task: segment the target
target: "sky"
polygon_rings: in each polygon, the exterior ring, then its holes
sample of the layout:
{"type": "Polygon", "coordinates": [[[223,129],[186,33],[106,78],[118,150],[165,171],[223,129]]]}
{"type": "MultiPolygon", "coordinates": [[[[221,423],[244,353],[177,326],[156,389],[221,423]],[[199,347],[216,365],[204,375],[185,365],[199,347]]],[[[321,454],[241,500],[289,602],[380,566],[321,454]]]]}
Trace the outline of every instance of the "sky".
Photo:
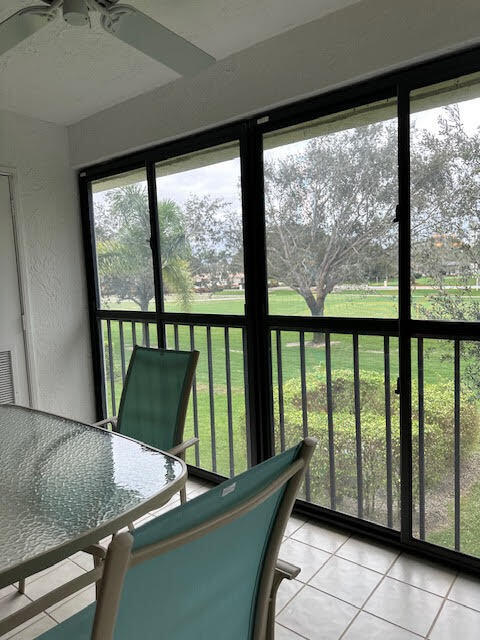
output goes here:
{"type": "Polygon", "coordinates": [[[240,204],[240,162],[239,157],[231,160],[222,162],[212,165],[157,178],[157,194],[159,199],[172,199],[181,205],[193,194],[200,196],[211,196],[220,197],[237,206],[240,204]]]}

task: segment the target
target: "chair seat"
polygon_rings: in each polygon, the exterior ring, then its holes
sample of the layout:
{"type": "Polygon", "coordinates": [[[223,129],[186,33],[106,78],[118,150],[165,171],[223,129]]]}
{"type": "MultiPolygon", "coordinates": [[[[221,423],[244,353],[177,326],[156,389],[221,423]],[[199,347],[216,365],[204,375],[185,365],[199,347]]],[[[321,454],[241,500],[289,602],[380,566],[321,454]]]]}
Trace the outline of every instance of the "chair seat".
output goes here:
{"type": "Polygon", "coordinates": [[[93,627],[93,622],[95,614],[96,603],[93,603],[38,637],[37,640],[90,640],[93,627]]]}

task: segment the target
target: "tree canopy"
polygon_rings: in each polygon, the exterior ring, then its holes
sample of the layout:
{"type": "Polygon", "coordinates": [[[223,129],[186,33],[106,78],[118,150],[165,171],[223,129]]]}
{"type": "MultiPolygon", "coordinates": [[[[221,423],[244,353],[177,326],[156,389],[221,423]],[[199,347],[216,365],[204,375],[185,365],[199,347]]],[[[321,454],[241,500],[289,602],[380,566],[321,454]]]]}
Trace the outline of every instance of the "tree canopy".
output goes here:
{"type": "MultiPolygon", "coordinates": [[[[150,301],[154,298],[154,287],[152,257],[150,245],[150,224],[147,189],[141,185],[136,184],[114,189],[107,192],[105,203],[96,209],[97,258],[102,296],[112,296],[120,300],[130,300],[136,303],[143,312],[148,310],[150,301]]],[[[185,238],[184,219],[180,208],[173,200],[163,200],[158,203],[163,282],[166,290],[177,293],[183,305],[187,309],[191,298],[191,278],[189,268],[189,248],[185,238]]]]}
{"type": "Polygon", "coordinates": [[[372,267],[371,258],[392,249],[395,238],[394,212],[397,199],[396,150],[395,126],[388,124],[375,124],[330,135],[313,138],[305,144],[301,150],[278,159],[267,160],[265,164],[265,204],[268,270],[269,277],[288,285],[303,297],[312,315],[319,316],[323,315],[326,296],[339,284],[363,282],[372,267]]]}
{"type": "MultiPolygon", "coordinates": [[[[290,153],[266,153],[264,168],[268,275],[271,283],[283,283],[303,297],[312,315],[323,316],[327,296],[338,286],[357,286],[379,278],[395,276],[397,267],[397,225],[394,220],[398,195],[397,172],[397,130],[395,121],[385,121],[318,136],[293,146],[290,153]]],[[[412,240],[412,279],[427,275],[436,286],[426,306],[417,311],[424,317],[470,320],[480,320],[480,303],[467,289],[478,282],[480,255],[480,130],[467,130],[457,106],[443,108],[437,124],[425,129],[412,124],[411,167],[412,240]],[[455,291],[448,287],[448,276],[456,275],[455,291]]],[[[163,283],[166,292],[176,295],[187,310],[196,282],[210,292],[231,286],[234,274],[243,272],[242,224],[240,208],[218,196],[193,193],[183,204],[164,199],[158,203],[163,283]]],[[[102,295],[133,301],[144,311],[154,296],[147,189],[142,184],[136,184],[110,190],[96,210],[97,249],[102,295]]]]}

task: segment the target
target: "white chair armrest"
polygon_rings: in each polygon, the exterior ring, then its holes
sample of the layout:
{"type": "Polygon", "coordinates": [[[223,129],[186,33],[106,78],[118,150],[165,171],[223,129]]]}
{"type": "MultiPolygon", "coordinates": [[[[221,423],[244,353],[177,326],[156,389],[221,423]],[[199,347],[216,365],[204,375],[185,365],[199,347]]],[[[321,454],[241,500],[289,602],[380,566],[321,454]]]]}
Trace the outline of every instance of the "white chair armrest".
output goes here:
{"type": "Polygon", "coordinates": [[[300,568],[286,561],[282,560],[278,557],[275,572],[280,579],[286,579],[291,580],[296,578],[299,574],[301,570],[300,568]]]}
{"type": "Polygon", "coordinates": [[[107,418],[92,424],[95,426],[105,428],[108,424],[112,424],[113,430],[116,430],[117,424],[117,416],[112,416],[114,417],[107,418]]]}
{"type": "Polygon", "coordinates": [[[181,443],[181,444],[177,445],[169,450],[167,451],[172,455],[178,456],[183,453],[190,447],[194,445],[199,442],[198,438],[195,437],[188,440],[181,443]]]}

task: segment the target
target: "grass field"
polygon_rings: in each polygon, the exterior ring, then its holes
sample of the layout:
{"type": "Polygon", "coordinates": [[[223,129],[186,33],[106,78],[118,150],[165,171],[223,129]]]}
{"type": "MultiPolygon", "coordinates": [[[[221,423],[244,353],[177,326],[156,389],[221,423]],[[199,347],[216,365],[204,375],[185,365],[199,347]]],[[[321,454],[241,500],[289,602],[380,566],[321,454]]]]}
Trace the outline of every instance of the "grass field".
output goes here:
{"type": "MultiPolygon", "coordinates": [[[[244,470],[247,465],[246,413],[245,402],[242,328],[230,328],[228,332],[230,360],[232,420],[229,425],[225,338],[224,327],[211,327],[212,366],[209,377],[207,350],[207,331],[205,327],[195,327],[195,346],[200,352],[196,381],[196,396],[200,442],[197,460],[192,450],[187,461],[226,475],[244,470]],[[229,441],[233,448],[233,467],[231,463],[229,441]]],[[[327,297],[325,314],[332,316],[383,318],[395,318],[398,312],[397,292],[393,289],[345,291],[331,294],[327,297]]],[[[451,381],[453,373],[452,357],[453,343],[441,340],[425,340],[425,382],[451,381]]],[[[462,523],[469,552],[480,555],[480,524],[477,515],[480,503],[480,477],[462,497],[462,523]]],[[[243,291],[228,291],[211,296],[203,295],[194,300],[189,311],[195,313],[230,314],[242,315],[244,308],[243,291]]],[[[384,373],[384,342],[381,336],[359,336],[360,379],[364,370],[384,373]]],[[[304,300],[292,291],[278,288],[269,292],[269,312],[274,315],[310,315],[304,300]]],[[[284,330],[281,334],[283,381],[300,377],[299,332],[284,330]]],[[[353,370],[352,335],[331,334],[332,370],[353,370]]],[[[119,322],[111,321],[116,403],[120,397],[122,384],[120,349],[119,322]]],[[[305,361],[307,373],[325,361],[325,349],[311,344],[312,334],[305,334],[305,361]]],[[[451,546],[453,527],[453,510],[449,506],[445,526],[429,533],[428,538],[435,543],[451,546]]],[[[398,340],[390,338],[391,381],[393,393],[398,373],[398,340]]],[[[419,310],[429,307],[430,289],[418,289],[413,292],[413,306],[419,310]]],[[[131,323],[125,322],[123,326],[126,364],[129,359],[133,343],[131,323]]],[[[179,349],[190,349],[190,329],[179,325],[179,349]]],[[[274,392],[277,379],[276,345],[272,342],[272,365],[274,392]]],[[[193,413],[191,400],[187,418],[186,435],[193,435],[193,413]]],[[[165,301],[166,311],[183,311],[173,297],[165,301]]],[[[174,348],[174,329],[170,325],[167,329],[168,347],[174,348]]],[[[121,305],[112,303],[109,308],[135,309],[133,304],[123,301],[121,305]]],[[[153,323],[150,327],[150,345],[156,346],[156,332],[153,323]]],[[[139,344],[142,339],[142,325],[136,324],[136,337],[139,344]]],[[[112,413],[109,372],[107,367],[107,392],[112,413]]],[[[413,374],[415,378],[416,351],[412,355],[413,374]]],[[[108,368],[108,349],[105,353],[108,368]]]]}

